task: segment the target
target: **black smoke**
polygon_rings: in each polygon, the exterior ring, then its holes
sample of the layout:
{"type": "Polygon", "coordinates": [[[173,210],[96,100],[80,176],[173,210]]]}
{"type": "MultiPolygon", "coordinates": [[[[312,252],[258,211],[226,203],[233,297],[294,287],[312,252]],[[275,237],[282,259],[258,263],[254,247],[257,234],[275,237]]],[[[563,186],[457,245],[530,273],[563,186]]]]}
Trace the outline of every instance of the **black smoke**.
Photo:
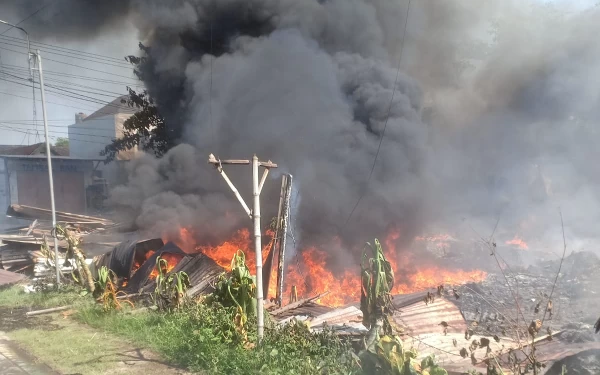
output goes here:
{"type": "MultiPolygon", "coordinates": [[[[489,235],[500,216],[498,235],[510,239],[515,234],[550,245],[561,236],[557,208],[562,208],[568,235],[578,238],[595,238],[593,224],[599,218],[598,175],[598,89],[600,49],[594,39],[600,28],[598,7],[566,14],[565,8],[534,2],[480,2],[476,1],[412,2],[406,35],[402,35],[408,0],[264,0],[82,1],[72,8],[62,4],[38,23],[39,30],[66,39],[89,38],[126,20],[136,24],[141,42],[150,47],[147,64],[141,67],[144,82],[170,126],[180,134],[181,144],[160,161],[147,156],[131,164],[130,183],[113,191],[113,200],[139,227],[153,232],[181,226],[211,227],[217,236],[247,221],[223,180],[204,162],[210,152],[224,158],[250,158],[254,153],[278,163],[283,171],[293,173],[299,189],[298,227],[304,240],[339,235],[349,243],[360,243],[396,225],[406,241],[431,227],[489,235]],[[369,185],[366,185],[387,119],[387,127],[369,185]],[[357,200],[365,195],[347,226],[343,226],[357,200]],[[402,63],[396,83],[396,72],[402,49],[402,63]]],[[[262,197],[268,214],[273,214],[278,188],[277,180],[269,180],[262,197]]],[[[239,168],[229,173],[249,200],[249,174],[239,168]]],[[[21,16],[36,9],[34,0],[12,4],[21,16]]]]}

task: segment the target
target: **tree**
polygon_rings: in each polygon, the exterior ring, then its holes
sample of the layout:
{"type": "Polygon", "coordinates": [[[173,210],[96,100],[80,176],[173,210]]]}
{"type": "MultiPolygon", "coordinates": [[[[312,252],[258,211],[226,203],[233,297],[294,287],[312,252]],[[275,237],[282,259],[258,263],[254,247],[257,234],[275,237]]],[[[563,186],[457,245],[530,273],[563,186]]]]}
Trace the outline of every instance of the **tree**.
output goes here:
{"type": "MultiPolygon", "coordinates": [[[[146,89],[138,93],[130,87],[127,87],[129,97],[121,102],[139,110],[123,123],[123,133],[121,137],[114,140],[101,151],[100,155],[105,157],[105,163],[108,163],[116,158],[119,152],[128,150],[136,146],[140,147],[144,151],[152,153],[159,157],[163,155],[167,150],[174,146],[174,140],[169,131],[166,123],[154,101],[146,89]]],[[[140,43],[139,46],[143,53],[143,57],[129,56],[125,59],[134,66],[134,73],[142,82],[144,77],[143,71],[148,65],[152,65],[149,56],[150,48],[140,43]]]]}
{"type": "Polygon", "coordinates": [[[58,137],[55,142],[55,147],[63,147],[68,148],[69,146],[69,139],[67,138],[62,137],[58,137]]]}

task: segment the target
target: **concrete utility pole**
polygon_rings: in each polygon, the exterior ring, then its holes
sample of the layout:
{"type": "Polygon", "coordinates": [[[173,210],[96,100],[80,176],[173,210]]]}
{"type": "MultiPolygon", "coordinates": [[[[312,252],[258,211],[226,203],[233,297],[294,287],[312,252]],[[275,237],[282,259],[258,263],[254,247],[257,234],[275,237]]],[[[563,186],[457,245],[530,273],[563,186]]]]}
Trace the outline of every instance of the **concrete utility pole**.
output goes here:
{"type": "Polygon", "coordinates": [[[260,206],[260,195],[270,169],[277,168],[277,164],[272,163],[271,161],[263,162],[259,161],[255,154],[252,160],[219,160],[213,154],[209,154],[208,164],[213,164],[231,189],[249,217],[253,220],[254,234],[255,241],[254,241],[256,257],[256,287],[258,331],[258,343],[262,341],[264,330],[264,306],[262,264],[263,266],[261,239],[260,206]],[[253,179],[253,208],[251,211],[237,189],[225,173],[222,166],[223,164],[242,165],[252,165],[253,179]],[[259,183],[258,173],[261,166],[265,168],[259,183]]]}
{"type": "MultiPolygon", "coordinates": [[[[35,58],[37,60],[40,83],[41,97],[45,139],[48,170],[49,183],[52,218],[52,226],[56,231],[56,213],[53,180],[53,175],[51,155],[51,149],[49,139],[47,117],[44,85],[42,63],[42,61],[40,53],[38,49],[35,58]]],[[[55,261],[56,271],[56,278],[57,286],[60,285],[60,274],[58,250],[58,240],[55,232],[53,236],[54,244],[55,261]]]]}
{"type": "MultiPolygon", "coordinates": [[[[38,49],[35,53],[31,52],[29,36],[26,30],[16,25],[0,20],[0,22],[18,29],[24,32],[27,38],[28,56],[28,65],[31,69],[30,70],[33,88],[35,84],[33,77],[33,72],[36,60],[37,60],[40,80],[40,84],[42,107],[44,127],[47,160],[51,206],[52,218],[52,226],[54,230],[56,227],[56,214],[54,194],[52,165],[51,156],[51,150],[49,140],[46,107],[44,86],[42,66],[41,56],[38,49]],[[31,66],[31,58],[33,58],[33,66],[31,66]]],[[[54,240],[55,263],[56,269],[56,278],[57,288],[60,283],[60,274],[58,250],[58,241],[55,232],[53,236],[54,240]]]]}

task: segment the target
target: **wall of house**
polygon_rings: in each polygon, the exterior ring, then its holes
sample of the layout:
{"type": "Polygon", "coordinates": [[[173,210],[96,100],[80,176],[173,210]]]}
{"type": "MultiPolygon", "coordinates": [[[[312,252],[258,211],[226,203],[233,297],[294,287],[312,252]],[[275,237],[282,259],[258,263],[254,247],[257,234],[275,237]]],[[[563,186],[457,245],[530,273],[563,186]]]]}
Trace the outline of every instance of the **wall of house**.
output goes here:
{"type": "Polygon", "coordinates": [[[115,115],[109,115],[101,117],[94,118],[68,126],[69,142],[69,156],[77,158],[101,159],[100,152],[116,137],[115,126],[115,115]]]}
{"type": "Polygon", "coordinates": [[[5,163],[3,159],[0,159],[0,219],[5,217],[4,213],[10,204],[9,201],[10,197],[9,192],[9,181],[5,163]]]}
{"type": "MultiPolygon", "coordinates": [[[[24,204],[47,209],[51,208],[50,201],[48,171],[45,159],[31,158],[5,158],[10,190],[10,204],[24,204]]],[[[86,201],[86,189],[92,181],[93,162],[84,160],[60,159],[53,159],[54,195],[57,210],[75,213],[83,213],[87,212],[86,201]]]]}

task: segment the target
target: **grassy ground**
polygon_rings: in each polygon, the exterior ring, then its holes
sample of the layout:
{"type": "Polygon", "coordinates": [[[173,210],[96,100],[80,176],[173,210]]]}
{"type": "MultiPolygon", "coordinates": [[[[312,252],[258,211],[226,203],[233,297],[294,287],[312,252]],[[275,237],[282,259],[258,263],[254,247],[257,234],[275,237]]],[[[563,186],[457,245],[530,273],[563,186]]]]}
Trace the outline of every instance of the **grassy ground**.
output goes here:
{"type": "Polygon", "coordinates": [[[25,293],[23,287],[17,286],[0,290],[0,307],[9,308],[41,309],[76,304],[90,304],[90,298],[81,295],[81,289],[69,288],[59,291],[52,290],[35,293],[25,293]]]}
{"type": "Polygon", "coordinates": [[[136,347],[113,335],[79,324],[71,319],[65,319],[60,316],[56,316],[51,327],[43,325],[33,328],[18,329],[7,334],[9,338],[19,343],[19,345],[36,358],[42,359],[44,363],[64,374],[87,374],[92,375],[109,374],[130,374],[134,375],[151,374],[174,374],[182,372],[165,365],[160,357],[142,348],[136,347]]]}
{"type": "Polygon", "coordinates": [[[313,335],[302,325],[288,327],[282,331],[267,330],[263,344],[260,349],[250,347],[255,339],[254,332],[248,332],[248,341],[233,325],[233,311],[219,307],[197,304],[177,312],[169,313],[146,312],[139,314],[105,313],[96,307],[86,308],[79,311],[78,318],[88,324],[131,339],[139,345],[150,348],[162,354],[170,361],[195,371],[207,371],[212,374],[315,374],[324,372],[330,374],[351,374],[356,368],[348,355],[348,347],[329,334],[313,335]]]}
{"type": "Polygon", "coordinates": [[[94,303],[90,296],[81,296],[79,290],[73,289],[40,293],[24,293],[22,288],[14,287],[0,291],[0,329],[14,343],[33,357],[61,373],[68,374],[104,374],[108,373],[141,375],[160,374],[178,374],[186,373],[163,362],[163,357],[148,350],[143,346],[135,346],[125,337],[120,337],[101,329],[96,329],[75,320],[73,316],[78,310],[93,309],[94,303]],[[74,309],[52,315],[48,314],[32,317],[26,317],[25,312],[32,310],[62,306],[74,304],[74,309]]]}
{"type": "Polygon", "coordinates": [[[255,325],[251,321],[246,327],[249,331],[242,331],[234,325],[235,310],[203,304],[193,304],[179,311],[169,313],[149,311],[138,312],[126,311],[105,312],[89,296],[83,296],[75,289],[63,291],[27,294],[17,287],[0,291],[0,331],[4,331],[23,348],[37,358],[63,373],[100,374],[106,373],[149,374],[170,374],[179,373],[161,362],[161,358],[172,364],[200,373],[221,374],[315,374],[319,373],[338,374],[351,374],[357,368],[349,355],[348,347],[329,334],[313,335],[302,325],[289,326],[283,330],[267,330],[263,344],[259,349],[251,347],[256,339],[254,329],[255,325]],[[75,309],[67,312],[28,318],[23,314],[28,310],[54,307],[73,304],[75,309]]]}

